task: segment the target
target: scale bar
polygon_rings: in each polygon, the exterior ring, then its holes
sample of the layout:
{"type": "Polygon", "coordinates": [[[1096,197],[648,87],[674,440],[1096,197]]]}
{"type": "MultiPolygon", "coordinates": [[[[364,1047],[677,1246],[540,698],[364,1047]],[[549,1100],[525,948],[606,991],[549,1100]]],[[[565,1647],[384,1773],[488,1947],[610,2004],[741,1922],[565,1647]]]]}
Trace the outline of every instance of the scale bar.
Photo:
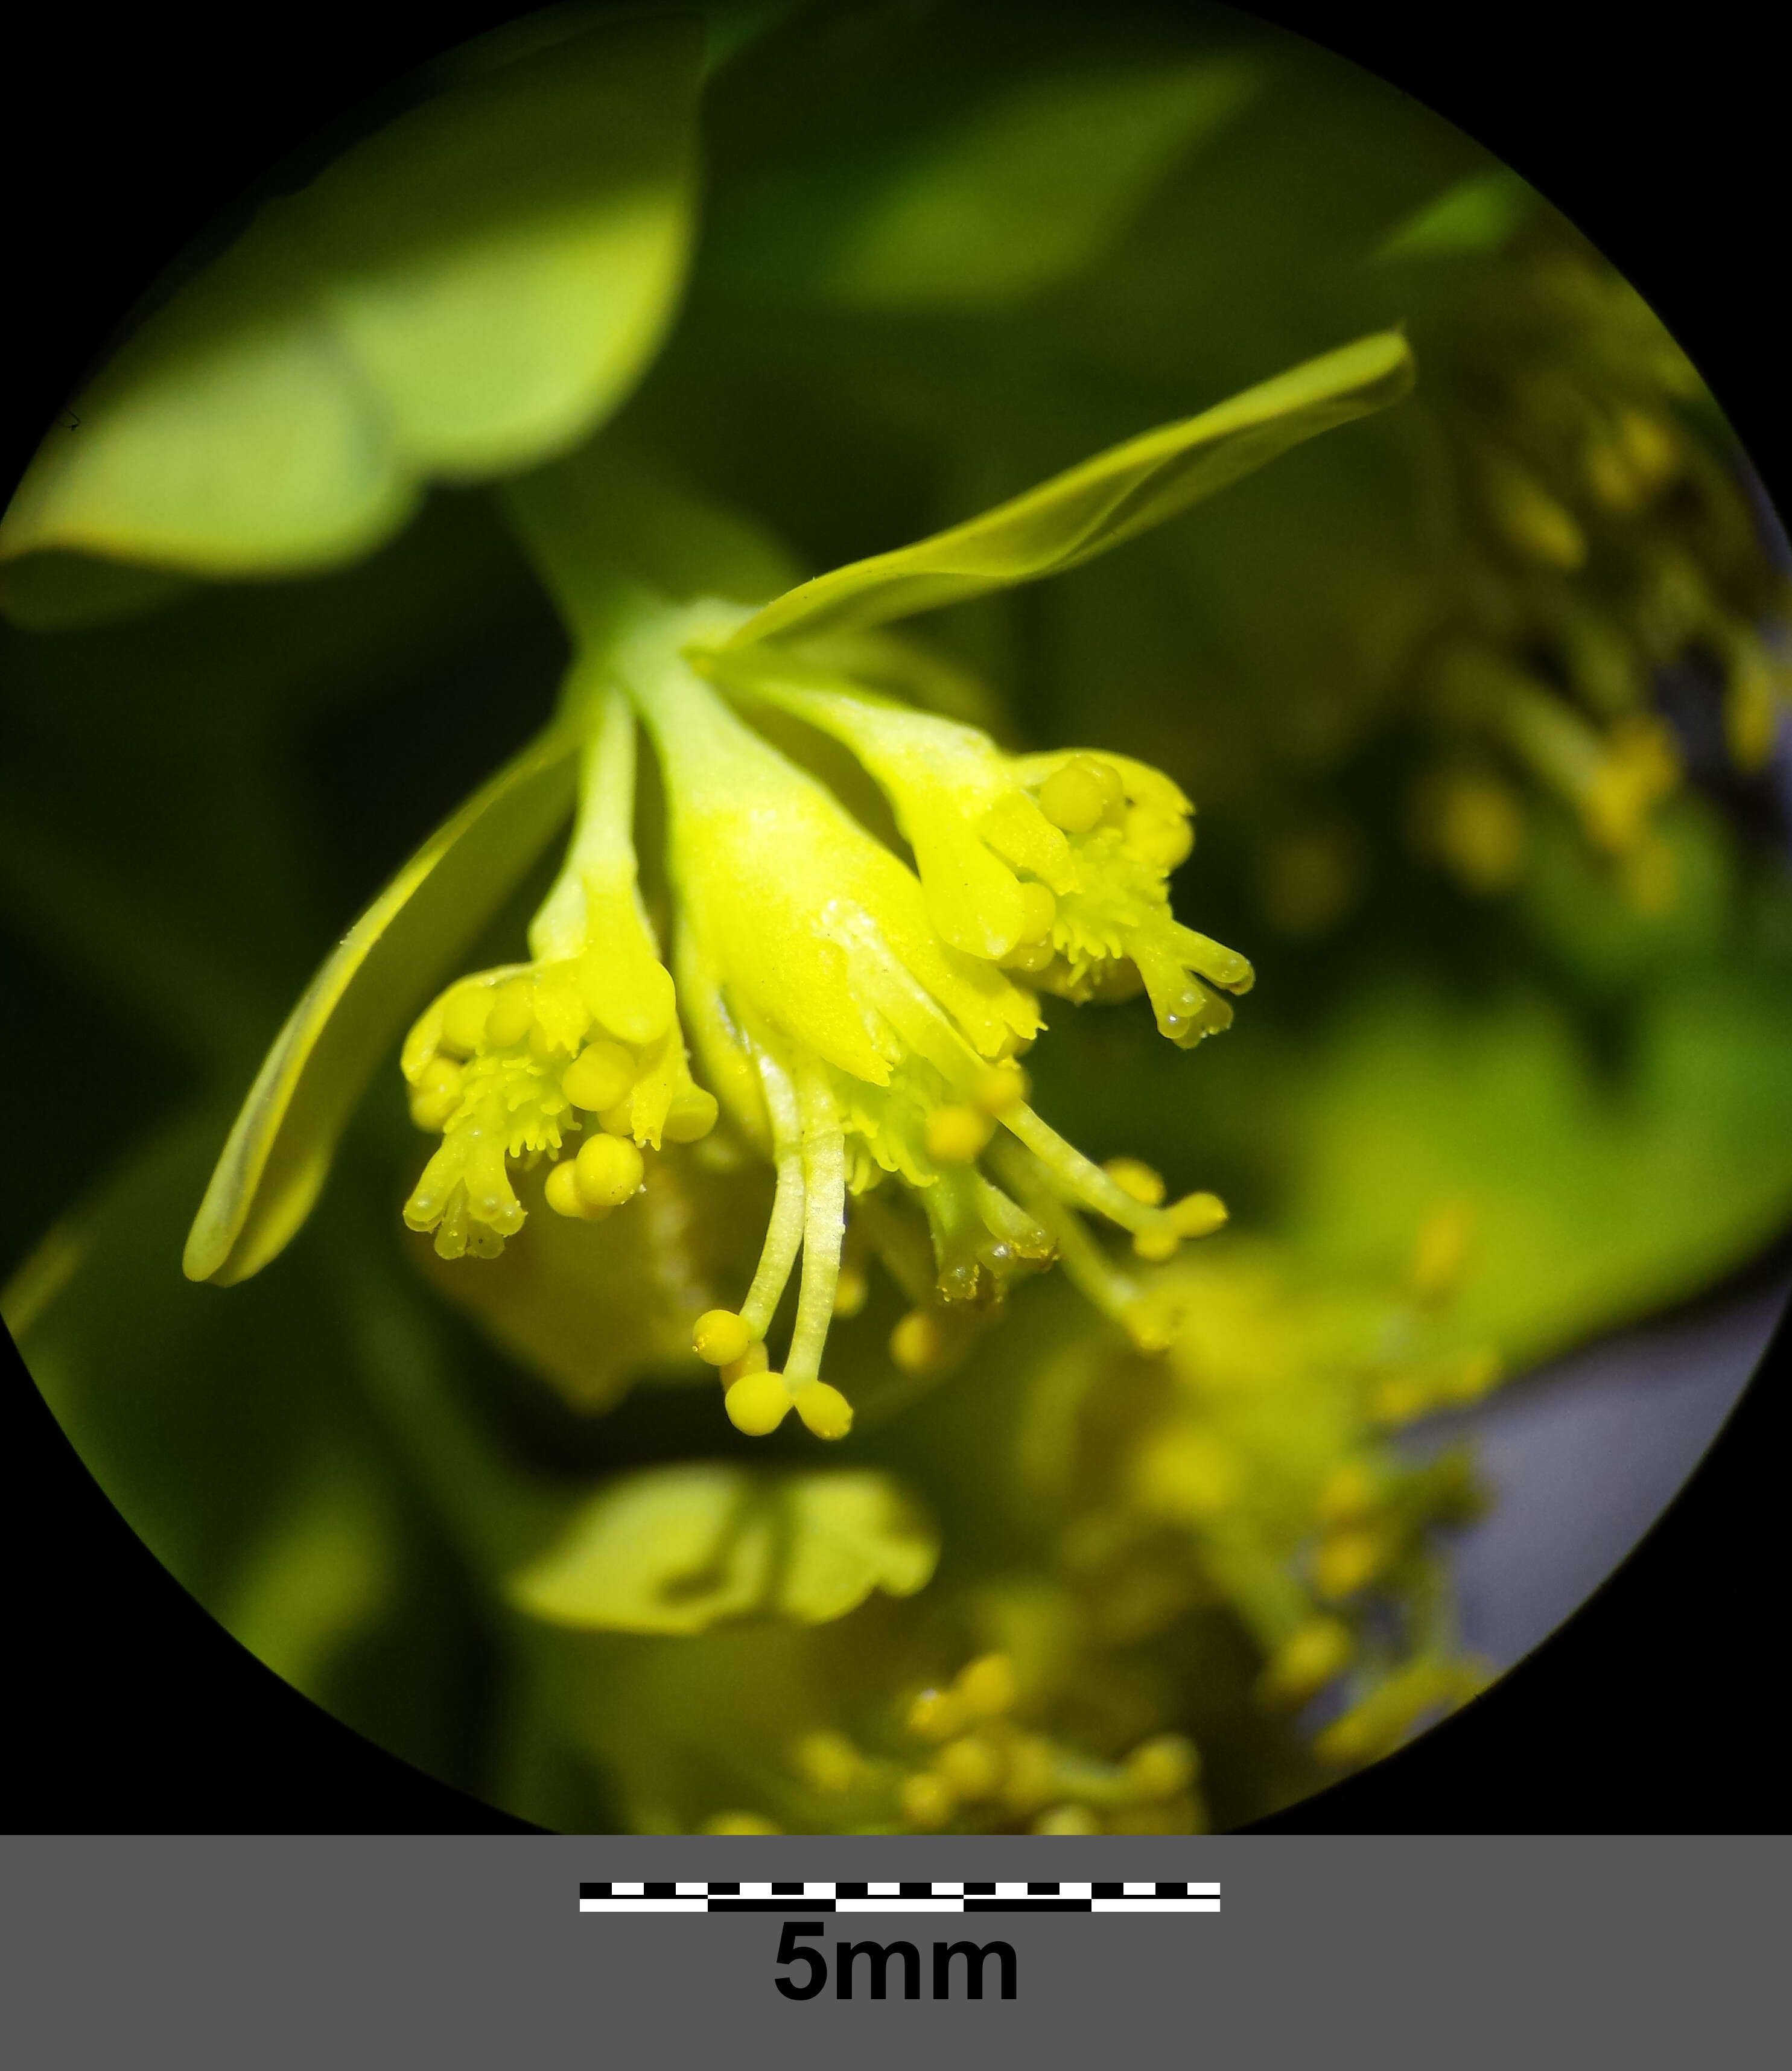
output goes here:
{"type": "Polygon", "coordinates": [[[1188,1881],[971,1881],[947,1880],[632,1881],[618,1880],[581,1883],[579,1909],[584,1913],[701,1913],[704,1912],[832,1913],[1217,1913],[1221,1909],[1219,1884],[1188,1881]]]}

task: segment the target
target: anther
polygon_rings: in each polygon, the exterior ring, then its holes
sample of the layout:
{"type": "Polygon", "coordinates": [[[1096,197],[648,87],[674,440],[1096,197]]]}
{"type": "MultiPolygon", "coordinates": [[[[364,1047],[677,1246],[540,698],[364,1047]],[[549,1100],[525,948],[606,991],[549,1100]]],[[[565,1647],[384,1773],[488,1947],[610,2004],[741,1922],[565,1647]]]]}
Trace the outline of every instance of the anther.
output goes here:
{"type": "Polygon", "coordinates": [[[1359,1458],[1340,1462],[1322,1485],[1316,1502],[1316,1514],[1322,1524],[1334,1524],[1357,1520],[1367,1515],[1374,1508],[1377,1494],[1376,1476],[1368,1463],[1359,1458]]]}
{"type": "Polygon", "coordinates": [[[751,1343],[741,1357],[723,1366],[719,1371],[719,1377],[726,1386],[747,1376],[764,1372],[769,1369],[769,1356],[763,1341],[756,1339],[751,1343]]]}
{"type": "Polygon", "coordinates": [[[793,1405],[781,1374],[764,1372],[744,1376],[728,1388],[724,1406],[731,1422],[746,1436],[765,1436],[777,1428],[793,1405]]]}
{"type": "Polygon", "coordinates": [[[1005,1804],[1021,1813],[1033,1811],[1051,1799],[1057,1784],[1058,1759],[1050,1741],[1040,1736],[1021,1736],[1009,1743],[1007,1771],[1002,1793],[1005,1804]]]}
{"type": "Polygon", "coordinates": [[[1041,1815],[1034,1823],[1032,1831],[1037,1835],[1089,1835],[1101,1832],[1100,1823],[1088,1807],[1068,1802],[1055,1807],[1041,1815]]]}
{"type": "Polygon", "coordinates": [[[1181,1237],[1174,1228],[1161,1224],[1138,1232],[1134,1237],[1132,1248],[1136,1256],[1148,1263],[1158,1264],[1166,1262],[1175,1257],[1180,1247],[1181,1237]]]}
{"type": "Polygon", "coordinates": [[[613,1211],[610,1206],[589,1204],[579,1186],[575,1160],[568,1159],[553,1166],[544,1183],[544,1197],[549,1208],[563,1216],[587,1220],[602,1220],[613,1211]]]}
{"type": "Polygon", "coordinates": [[[604,1040],[588,1045],[564,1072],[562,1084],[566,1097],[580,1109],[599,1113],[613,1108],[623,1101],[636,1081],[637,1068],[634,1056],[620,1044],[604,1040]]]}
{"type": "Polygon", "coordinates": [[[1273,1654],[1257,1684],[1257,1696],[1267,1704],[1301,1704],[1333,1679],[1349,1663],[1355,1644],[1350,1628],[1338,1618],[1313,1618],[1296,1629],[1273,1654]]]}
{"type": "Polygon", "coordinates": [[[834,1731],[819,1730],[803,1736],[793,1751],[797,1766],[810,1787],[826,1794],[839,1794],[851,1790],[864,1772],[864,1758],[847,1736],[834,1731]]]}
{"type": "Polygon", "coordinates": [[[483,1043],[494,995],[484,987],[470,987],[451,998],[445,1009],[442,1024],[443,1040],[448,1046],[468,1056],[474,1053],[483,1043]]]}
{"type": "Polygon", "coordinates": [[[1049,936],[1035,941],[1022,943],[999,960],[1002,969],[1025,974],[1035,974],[1046,969],[1055,961],[1057,952],[1049,936]]]}
{"type": "Polygon", "coordinates": [[[819,1380],[801,1383],[794,1391],[793,1400],[800,1419],[813,1435],[826,1441],[843,1438],[851,1429],[853,1419],[852,1406],[840,1392],[819,1380]]]}
{"type": "Polygon", "coordinates": [[[1194,846],[1193,830],[1187,821],[1139,804],[1129,808],[1126,820],[1126,846],[1142,860],[1157,869],[1167,872],[1187,859],[1194,846]]]}
{"type": "Polygon", "coordinates": [[[994,1131],[994,1123],[990,1115],[968,1105],[952,1105],[933,1109],[926,1117],[925,1140],[929,1156],[937,1163],[967,1163],[975,1159],[986,1146],[994,1131]]]}
{"type": "Polygon", "coordinates": [[[1039,805],[1046,818],[1068,835],[1081,835],[1091,831],[1110,810],[1118,807],[1123,802],[1123,785],[1119,773],[1111,765],[1093,757],[1078,756],[1064,762],[1047,778],[1039,791],[1039,805]]]}
{"type": "Polygon", "coordinates": [[[1190,1787],[1199,1774],[1199,1755],[1193,1743],[1182,1735],[1163,1734],[1142,1744],[1129,1754],[1123,1766],[1128,1783],[1143,1797],[1153,1799],[1168,1798],[1190,1787]]]}
{"type": "Polygon", "coordinates": [[[955,1693],[932,1688],[921,1691],[910,1705],[906,1719],[908,1730],[922,1738],[936,1741],[945,1740],[958,1733],[964,1720],[964,1709],[955,1693]]]}
{"type": "Polygon", "coordinates": [[[974,1096],[976,1104],[987,1114],[999,1118],[1013,1113],[1027,1101],[1031,1090],[1027,1074],[1017,1064],[1007,1063],[988,1066],[978,1075],[974,1096]]]}
{"type": "Polygon", "coordinates": [[[888,1351],[894,1364],[904,1372],[919,1374],[935,1370],[944,1363],[947,1348],[945,1336],[938,1318],[927,1310],[917,1308],[905,1314],[892,1330],[888,1351]]]}
{"type": "Polygon", "coordinates": [[[692,1343],[698,1357],[707,1364],[721,1368],[742,1359],[755,1341],[748,1326],[736,1312],[716,1308],[701,1314],[693,1329],[692,1343]]]}
{"type": "Polygon", "coordinates": [[[720,1109],[715,1096],[703,1089],[689,1087],[673,1096],[662,1127],[662,1135],[666,1141],[679,1143],[695,1142],[707,1135],[716,1125],[720,1109]]]}
{"type": "Polygon", "coordinates": [[[1021,922],[1018,940],[1022,943],[1031,943],[1048,937],[1056,918],[1057,902],[1052,891],[1043,884],[1030,881],[1020,885],[1021,922]]]}
{"type": "Polygon", "coordinates": [[[443,1130],[460,1102],[463,1077],[460,1068],[447,1058],[437,1057],[424,1068],[412,1089],[409,1103],[410,1117],[418,1127],[434,1133],[443,1130]]]}
{"type": "Polygon", "coordinates": [[[870,1291],[868,1278],[862,1266],[849,1262],[843,1265],[834,1290],[834,1314],[837,1320],[847,1320],[857,1315],[863,1308],[870,1291]]]}
{"type": "Polygon", "coordinates": [[[1148,1207],[1157,1207],[1163,1202],[1167,1188],[1161,1175],[1142,1161],[1128,1157],[1117,1157],[1106,1161],[1104,1168],[1110,1178],[1131,1198],[1148,1207]]]}
{"type": "Polygon", "coordinates": [[[904,1818],[911,1826],[928,1831],[943,1827],[956,1811],[957,1798],[947,1779],[933,1772],[924,1772],[907,1777],[901,1788],[901,1806],[904,1818]]]}
{"type": "Polygon", "coordinates": [[[961,1799],[971,1800],[989,1797],[1002,1782],[1003,1767],[999,1751],[990,1741],[977,1735],[967,1735],[953,1741],[941,1749],[937,1759],[937,1770],[961,1799]]]}
{"type": "Polygon", "coordinates": [[[1358,1528],[1347,1528],[1326,1537],[1314,1556],[1314,1577],[1320,1595],[1334,1600],[1350,1596],[1365,1586],[1382,1569],[1390,1549],[1380,1532],[1358,1528]]]}
{"type": "Polygon", "coordinates": [[[1171,1228],[1180,1236],[1195,1239],[1214,1232],[1228,1220],[1228,1212],[1223,1201],[1214,1193],[1204,1191],[1189,1195],[1171,1204],[1164,1212],[1171,1228]]]}
{"type": "Polygon", "coordinates": [[[589,1208],[616,1208],[627,1201],[638,1191],[642,1183],[644,1167],[641,1154],[633,1143],[621,1137],[603,1134],[588,1140],[580,1150],[574,1164],[579,1194],[589,1208]]]}
{"type": "Polygon", "coordinates": [[[486,1046],[504,1049],[525,1040],[533,1023],[533,988],[527,979],[515,979],[498,989],[489,1010],[483,1034],[486,1046]]]}
{"type": "Polygon", "coordinates": [[[953,1683],[953,1691],[965,1712],[974,1719],[995,1718],[1013,1708],[1019,1692],[1011,1657],[1003,1653],[992,1653],[976,1658],[962,1669],[953,1683]]]}

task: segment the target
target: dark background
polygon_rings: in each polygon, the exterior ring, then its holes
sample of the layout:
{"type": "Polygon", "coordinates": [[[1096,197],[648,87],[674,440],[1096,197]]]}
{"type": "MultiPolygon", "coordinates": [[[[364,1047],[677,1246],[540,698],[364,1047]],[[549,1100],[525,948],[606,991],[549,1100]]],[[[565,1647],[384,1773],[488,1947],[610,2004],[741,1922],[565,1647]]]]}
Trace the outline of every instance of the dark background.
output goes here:
{"type": "MultiPolygon", "coordinates": [[[[1279,1831],[1783,1831],[1788,1801],[1777,1666],[1785,1601],[1788,1335],[1783,1325],[1769,1361],[1687,1488],[1614,1579],[1556,1636],[1486,1697],[1396,1757],[1269,1823],[1279,1831]]],[[[1337,50],[1450,117],[1539,187],[1634,281],[1700,367],[1783,509],[1792,503],[1792,422],[1779,311],[1783,87],[1761,15],[1734,0],[1711,0],[1664,33],[1608,8],[1522,1],[1419,15],[1380,0],[1268,1],[1252,11],[1337,50]]],[[[417,1774],[336,1724],[239,1648],[155,1564],[86,1474],[7,1346],[0,1387],[5,1679],[10,1733],[0,1827],[17,1831],[506,1831],[517,1823],[417,1774]]],[[[178,6],[130,20],[63,6],[9,25],[10,102],[0,143],[5,178],[7,359],[0,474],[6,486],[162,267],[269,166],[438,51],[529,8],[438,5],[424,42],[406,12],[318,0],[301,12],[240,14],[230,27],[178,6]]],[[[17,1187],[55,1146],[39,1138],[27,1088],[11,1088],[6,1184],[17,1187]]]]}

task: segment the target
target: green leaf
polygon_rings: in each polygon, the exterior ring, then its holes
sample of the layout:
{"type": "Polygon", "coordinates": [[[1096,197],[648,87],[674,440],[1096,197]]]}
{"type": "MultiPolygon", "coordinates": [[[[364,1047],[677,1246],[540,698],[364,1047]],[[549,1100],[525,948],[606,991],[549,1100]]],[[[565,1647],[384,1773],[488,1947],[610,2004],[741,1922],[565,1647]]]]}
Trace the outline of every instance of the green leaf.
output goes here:
{"type": "Polygon", "coordinates": [[[937,136],[916,143],[834,231],[833,254],[815,286],[828,299],[866,308],[991,309],[1011,306],[1079,273],[1122,232],[1178,158],[1246,105],[1259,83],[1256,68],[1234,58],[1027,80],[937,136]]]}
{"type": "Polygon", "coordinates": [[[511,1594],[520,1608],[549,1622],[581,1628],[658,1634],[695,1634],[725,1621],[766,1616],[817,1625],[844,1616],[879,1589],[899,1597],[918,1592],[931,1577],[939,1552],[934,1531],[899,1485],[878,1472],[845,1470],[768,1475],[721,1464],[655,1467],[609,1485],[586,1505],[555,1548],[514,1578],[511,1594]]]}
{"type": "Polygon", "coordinates": [[[461,949],[490,917],[571,810],[576,775],[576,735],[554,725],[471,798],[412,857],[323,965],[273,1045],[237,1118],[193,1225],[182,1262],[188,1277],[231,1284],[257,1272],[284,1248],[309,1213],[324,1180],[337,1138],[367,1081],[461,949]]]}
{"type": "MultiPolygon", "coordinates": [[[[318,569],[363,554],[406,521],[429,477],[462,481],[530,465],[570,448],[616,406],[658,347],[683,277],[690,237],[694,102],[703,39],[695,18],[664,17],[595,28],[437,97],[354,146],[301,193],[266,207],[236,245],[142,325],[43,445],[0,527],[0,560],[59,548],[214,577],[318,569]]],[[[64,572],[51,608],[67,618],[73,584],[64,572]]]]}
{"type": "Polygon", "coordinates": [[[916,544],[850,564],[812,580],[768,605],[735,634],[731,646],[770,638],[862,629],[1068,569],[1180,513],[1309,437],[1396,401],[1412,385],[1413,357],[1403,336],[1390,332],[1375,334],[1295,367],[1194,417],[1142,435],[1091,459],[989,512],[916,544]]]}

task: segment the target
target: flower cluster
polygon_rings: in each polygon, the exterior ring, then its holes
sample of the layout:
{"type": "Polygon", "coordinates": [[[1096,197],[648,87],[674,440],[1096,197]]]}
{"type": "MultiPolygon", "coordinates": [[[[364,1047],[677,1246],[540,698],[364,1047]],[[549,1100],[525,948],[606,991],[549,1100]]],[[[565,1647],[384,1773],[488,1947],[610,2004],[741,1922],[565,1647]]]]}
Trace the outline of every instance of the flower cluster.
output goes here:
{"type": "Polygon", "coordinates": [[[1567,808],[1628,900],[1641,912],[1661,912],[1674,902],[1673,859],[1658,824],[1683,773],[1674,732],[1651,706],[1651,680],[1664,665],[1691,663],[1720,685],[1723,734],[1736,770],[1757,773],[1771,753],[1786,697],[1785,670],[1757,630],[1764,611],[1784,608],[1786,581],[1762,557],[1745,487],[1701,441],[1689,410],[1703,393],[1700,378],[1632,289],[1558,223],[1540,219],[1490,272],[1441,353],[1441,384],[1429,405],[1439,456],[1457,482],[1458,562],[1446,586],[1450,625],[1418,659],[1420,694],[1454,744],[1423,783],[1414,814],[1418,844],[1474,892],[1504,890],[1522,875],[1528,843],[1525,806],[1506,774],[1518,770],[1567,808]]]}
{"type": "Polygon", "coordinates": [[[762,1436],[796,1414],[819,1437],[843,1437],[853,1410],[820,1371],[831,1318],[863,1297],[858,1261],[844,1273],[847,1202],[912,1306],[891,1344],[896,1365],[912,1373],[945,1364],[962,1332],[951,1319],[999,1302],[1013,1277],[1062,1259],[1072,1279],[1139,1345],[1162,1348],[1172,1327],[1163,1303],[1121,1268],[1082,1222],[1086,1212],[1126,1232],[1140,1259],[1159,1264],[1226,1219],[1210,1192],[1167,1201],[1163,1179],[1136,1159],[1093,1163],[1035,1111],[1022,1057],[1043,1031],[1042,994],[1077,1002],[1146,992],[1163,1035],[1185,1049],[1228,1024],[1253,974],[1245,958],[1174,918],[1167,881],[1192,849],[1190,800],[1159,770],[1103,751],[1007,755],[986,732],[880,695],[838,666],[840,635],[1068,568],[1161,522],[1304,439],[1398,400],[1413,374],[1404,337],[1363,338],[1187,419],[1142,433],[947,531],[765,597],[783,557],[752,530],[600,445],[511,486],[505,508],[572,640],[576,657],[555,722],[415,856],[330,958],[272,1048],[228,1142],[186,1249],[190,1277],[238,1280],[266,1264],[296,1231],[322,1187],[334,1136],[386,1043],[399,982],[446,969],[576,804],[564,865],[528,930],[529,958],[453,982],[412,1026],[400,1056],[414,1122],[441,1138],[404,1208],[445,1261],[494,1257],[527,1220],[512,1173],[549,1160],[539,1197],[560,1217],[601,1222],[654,1186],[653,1160],[728,1121],[773,1167],[776,1187],[760,1261],[740,1302],[695,1318],[693,1351],[720,1372],[733,1425],[762,1436]],[[663,930],[642,898],[635,838],[638,728],[652,741],[666,806],[663,930]],[[766,721],[847,752],[882,794],[892,824],[881,836],[766,721]],[[799,1287],[782,1362],[774,1369],[766,1339],[793,1274],[799,1287]]]}
{"type": "MultiPolygon", "coordinates": [[[[1207,1823],[1198,1788],[1201,1759],[1193,1744],[1179,1733],[1153,1734],[1113,1762],[1095,1758],[1027,1720],[1029,1704],[1011,1655],[998,1651],[974,1656],[948,1679],[912,1692],[886,1752],[835,1728],[817,1729],[799,1737],[787,1753],[788,1775],[779,1778],[780,1808],[811,1831],[1023,1831],[1056,1835],[1199,1831],[1207,1823]]],[[[764,1811],[732,1809],[712,1816],[706,1830],[718,1834],[777,1831],[764,1811]]]]}
{"type": "MultiPolygon", "coordinates": [[[[1171,917],[1167,874],[1191,849],[1190,802],[1163,775],[1125,759],[1076,752],[1011,758],[983,733],[728,642],[750,613],[715,601],[642,613],[591,701],[580,814],[565,867],[531,929],[533,961],[458,981],[416,1023],[402,1056],[416,1122],[443,1135],[404,1209],[445,1257],[492,1256],[525,1220],[506,1168],[551,1159],[543,1198],[560,1215],[601,1220],[649,1185],[646,1153],[706,1134],[721,1109],[774,1166],[777,1188],[759,1268],[738,1310],[711,1310],[696,1323],[695,1350],[723,1374],[728,1416],[744,1432],[769,1433],[793,1408],[818,1437],[844,1436],[852,1411],[819,1369],[839,1290],[847,1200],[892,1181],[921,1206],[933,1240],[935,1304],[979,1302],[1072,1246],[1085,1261],[1094,1249],[1076,1214],[1089,1209],[1129,1232],[1141,1257],[1159,1261],[1224,1220],[1211,1194],[1166,1204],[1161,1182],[1134,1160],[1102,1168],[1078,1153],[1033,1110],[1020,1056],[1043,1030],[1039,990],[1081,1000],[1143,983],[1164,1034],[1185,1047],[1226,1023],[1252,973],[1245,959],[1171,917]],[[888,795],[917,869],[858,822],[827,787],[748,725],[723,691],[775,704],[845,743],[888,795]],[[676,902],[673,983],[640,902],[631,826],[636,712],[656,748],[670,809],[667,870],[676,902]],[[801,1290],[785,1356],[773,1372],[765,1340],[800,1255],[801,1290]],[[686,1028],[712,1092],[691,1079],[686,1028]]],[[[925,1359],[925,1306],[904,1337],[912,1362],[925,1359]]]]}
{"type": "MultiPolygon", "coordinates": [[[[1324,1277],[1286,1245],[1234,1237],[1155,1271],[1184,1297],[1169,1344],[1150,1359],[1067,1322],[1048,1356],[1019,1354],[1015,1443],[990,1498],[1033,1557],[1007,1577],[912,1597],[786,1641],[776,1679],[781,1700],[750,1733],[716,1745],[687,1722],[675,1735],[619,1714],[602,1739],[631,1791],[676,1806],[680,1821],[713,1831],[1184,1832],[1273,1808],[1280,1798],[1240,1800],[1230,1766],[1243,1713],[1277,1753],[1275,1792],[1294,1795],[1378,1757],[1486,1685],[1487,1665],[1463,1651],[1455,1630],[1440,1536],[1477,1515],[1482,1495],[1462,1451],[1396,1440],[1411,1425],[1481,1399],[1500,1379],[1500,1360],[1458,1310],[1478,1247],[1472,1205],[1450,1198],[1421,1220],[1404,1273],[1324,1277]]],[[[700,1721],[741,1674],[730,1639],[721,1634],[684,1656],[675,1698],[680,1722],[700,1721]]]]}

